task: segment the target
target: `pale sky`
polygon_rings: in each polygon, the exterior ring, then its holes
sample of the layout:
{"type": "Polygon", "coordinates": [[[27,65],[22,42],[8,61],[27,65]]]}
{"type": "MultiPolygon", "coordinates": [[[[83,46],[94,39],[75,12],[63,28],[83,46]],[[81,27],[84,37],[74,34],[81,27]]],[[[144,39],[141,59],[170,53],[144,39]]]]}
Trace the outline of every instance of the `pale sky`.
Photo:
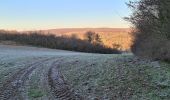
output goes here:
{"type": "Polygon", "coordinates": [[[106,28],[104,27],[113,28],[125,28],[129,27],[129,24],[122,18],[128,16],[130,11],[129,10],[125,3],[129,0],[1,0],[0,3],[0,29],[17,30],[34,30],[45,29],[66,28],[106,28]]]}

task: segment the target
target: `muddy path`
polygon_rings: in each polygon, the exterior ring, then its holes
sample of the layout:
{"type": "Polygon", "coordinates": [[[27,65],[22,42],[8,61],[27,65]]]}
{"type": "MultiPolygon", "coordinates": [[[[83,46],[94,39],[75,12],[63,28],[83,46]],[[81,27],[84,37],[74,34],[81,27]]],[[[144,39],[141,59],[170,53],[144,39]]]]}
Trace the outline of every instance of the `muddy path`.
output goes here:
{"type": "Polygon", "coordinates": [[[63,58],[53,57],[49,58],[43,58],[36,60],[32,63],[31,64],[27,64],[27,66],[17,72],[11,77],[6,80],[3,84],[3,87],[0,88],[0,100],[25,100],[26,98],[27,97],[23,95],[23,92],[26,92],[25,89],[27,85],[26,86],[26,81],[29,81],[29,75],[31,75],[34,70],[36,74],[36,69],[41,71],[44,63],[50,63],[49,66],[44,66],[47,67],[48,67],[47,72],[48,73],[42,73],[47,75],[44,76],[44,80],[42,82],[48,81],[49,82],[45,84],[44,88],[50,93],[48,97],[48,99],[56,100],[82,100],[82,98],[74,93],[74,91],[69,85],[66,81],[61,73],[58,69],[59,64],[63,62],[64,61],[63,58]],[[46,76],[48,77],[45,77],[46,76]]]}
{"type": "Polygon", "coordinates": [[[53,62],[48,72],[48,79],[49,85],[52,91],[52,92],[56,99],[63,100],[83,100],[83,98],[79,95],[77,95],[67,82],[59,69],[58,66],[60,66],[60,63],[63,62],[63,58],[62,60],[55,62],[53,62]]]}
{"type": "Polygon", "coordinates": [[[32,71],[42,64],[42,62],[44,62],[50,60],[49,58],[44,58],[46,59],[41,59],[32,63],[27,65],[27,66],[20,70],[15,74],[11,77],[6,80],[3,84],[3,86],[4,87],[0,88],[0,99],[2,100],[17,99],[24,100],[24,97],[23,99],[21,95],[20,97],[20,94],[22,90],[20,87],[22,86],[27,79],[29,74],[31,74],[32,71]]]}
{"type": "Polygon", "coordinates": [[[60,71],[59,70],[58,66],[60,66],[60,64],[65,62],[65,59],[69,56],[79,55],[79,53],[70,52],[64,51],[57,51],[53,50],[49,51],[48,49],[40,49],[36,50],[36,47],[34,51],[30,50],[33,48],[25,47],[11,47],[2,45],[3,49],[1,48],[0,47],[1,54],[0,52],[0,57],[2,57],[7,61],[9,61],[16,60],[18,64],[18,62],[23,63],[23,67],[18,67],[18,70],[12,72],[15,74],[13,74],[3,81],[2,80],[2,84],[0,88],[0,100],[51,100],[81,100],[83,99],[74,92],[74,91],[67,82],[60,71]],[[27,58],[32,61],[30,62],[24,61],[24,59],[19,61],[15,59],[21,58],[23,57],[27,58]],[[42,92],[43,91],[42,95],[38,92],[42,92]],[[17,51],[20,50],[20,52],[17,51]]]}

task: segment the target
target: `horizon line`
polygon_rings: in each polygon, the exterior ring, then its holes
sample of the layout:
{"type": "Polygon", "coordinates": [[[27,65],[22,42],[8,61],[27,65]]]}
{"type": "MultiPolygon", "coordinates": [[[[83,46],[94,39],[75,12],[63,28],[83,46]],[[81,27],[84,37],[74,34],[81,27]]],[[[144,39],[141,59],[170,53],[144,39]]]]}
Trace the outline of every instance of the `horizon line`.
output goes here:
{"type": "Polygon", "coordinates": [[[23,31],[35,31],[48,30],[62,29],[103,29],[101,28],[106,29],[129,29],[132,27],[62,27],[60,28],[51,28],[37,29],[0,29],[0,30],[13,31],[20,31],[18,32],[23,31]]]}

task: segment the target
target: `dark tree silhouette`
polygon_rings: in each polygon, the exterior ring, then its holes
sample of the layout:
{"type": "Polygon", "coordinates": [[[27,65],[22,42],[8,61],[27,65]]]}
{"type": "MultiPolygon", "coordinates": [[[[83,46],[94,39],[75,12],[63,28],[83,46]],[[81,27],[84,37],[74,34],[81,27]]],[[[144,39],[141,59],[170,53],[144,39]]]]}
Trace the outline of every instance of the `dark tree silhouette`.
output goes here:
{"type": "Polygon", "coordinates": [[[102,44],[102,41],[100,35],[94,32],[90,31],[89,31],[85,33],[85,39],[89,42],[93,44],[102,44]]]}
{"type": "Polygon", "coordinates": [[[95,38],[96,43],[102,44],[102,42],[101,38],[99,34],[97,34],[96,33],[95,38]]]}
{"type": "Polygon", "coordinates": [[[85,37],[88,42],[93,43],[95,39],[95,34],[97,33],[90,31],[89,31],[85,33],[85,37]]]}
{"type": "Polygon", "coordinates": [[[137,1],[130,1],[128,4],[128,5],[132,10],[133,11],[132,15],[128,18],[125,18],[132,23],[134,30],[132,34],[133,34],[134,38],[134,43],[132,46],[132,51],[135,55],[155,60],[166,60],[170,61],[170,18],[170,1],[168,0],[141,0],[137,1]]]}

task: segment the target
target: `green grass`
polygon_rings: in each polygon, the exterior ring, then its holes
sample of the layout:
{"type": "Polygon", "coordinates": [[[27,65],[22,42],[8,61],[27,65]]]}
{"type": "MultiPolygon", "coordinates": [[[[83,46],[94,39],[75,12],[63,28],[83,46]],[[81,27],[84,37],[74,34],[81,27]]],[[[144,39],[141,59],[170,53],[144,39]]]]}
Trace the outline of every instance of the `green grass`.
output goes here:
{"type": "Polygon", "coordinates": [[[28,96],[32,98],[36,98],[43,97],[45,94],[43,90],[41,89],[40,89],[39,85],[40,87],[39,83],[40,79],[39,80],[39,76],[37,72],[34,72],[31,76],[29,80],[29,85],[28,92],[28,96]]]}
{"type": "Polygon", "coordinates": [[[44,94],[40,89],[30,89],[28,95],[29,97],[36,98],[42,97],[44,94]]]}

